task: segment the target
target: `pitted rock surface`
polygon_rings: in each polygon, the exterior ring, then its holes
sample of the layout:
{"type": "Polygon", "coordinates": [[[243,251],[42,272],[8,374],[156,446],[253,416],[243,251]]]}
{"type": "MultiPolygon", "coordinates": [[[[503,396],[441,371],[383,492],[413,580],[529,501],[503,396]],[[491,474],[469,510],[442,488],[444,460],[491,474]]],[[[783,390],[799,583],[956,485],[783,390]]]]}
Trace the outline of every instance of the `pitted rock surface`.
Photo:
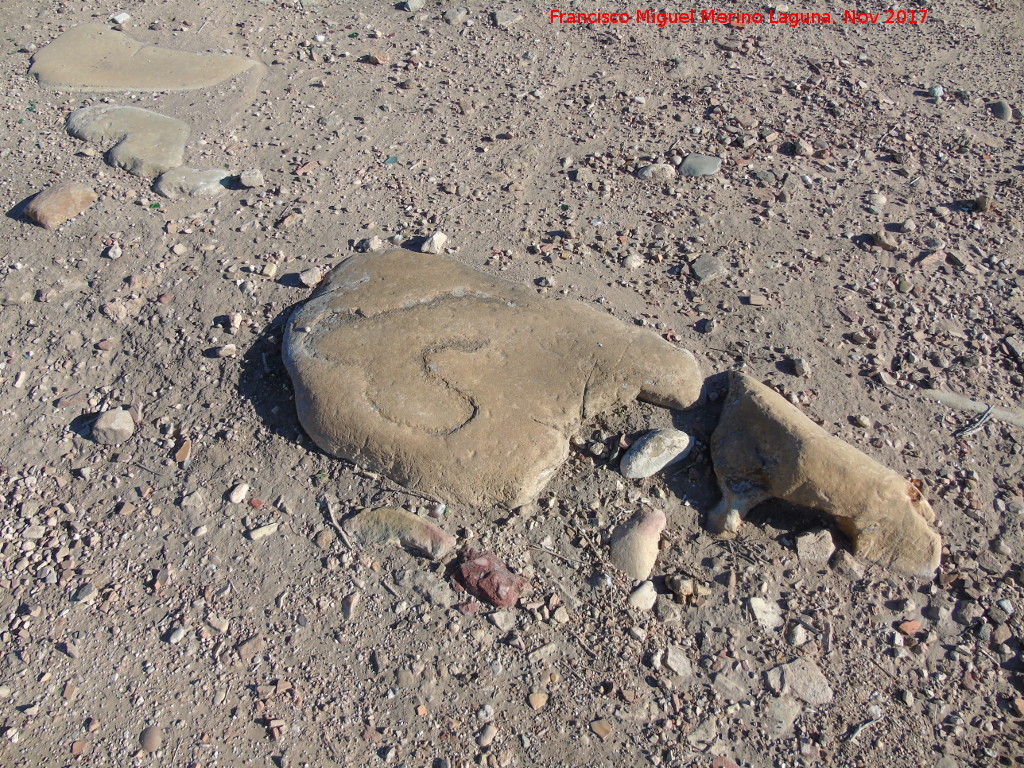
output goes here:
{"type": "Polygon", "coordinates": [[[287,325],[283,355],[294,385],[299,419],[308,434],[324,451],[383,473],[395,481],[450,503],[520,505],[533,500],[567,456],[569,438],[587,418],[636,398],[671,408],[688,409],[700,400],[703,381],[694,357],[650,332],[631,327],[580,302],[542,298],[529,289],[484,274],[443,256],[397,250],[356,255],[334,269],[306,304],[293,313],[287,325]]]}

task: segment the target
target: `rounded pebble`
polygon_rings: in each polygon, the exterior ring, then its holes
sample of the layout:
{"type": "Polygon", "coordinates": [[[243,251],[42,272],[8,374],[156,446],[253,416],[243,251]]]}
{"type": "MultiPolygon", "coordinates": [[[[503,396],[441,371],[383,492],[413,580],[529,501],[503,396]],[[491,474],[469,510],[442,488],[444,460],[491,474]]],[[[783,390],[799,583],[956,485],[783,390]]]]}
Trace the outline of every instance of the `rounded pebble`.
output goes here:
{"type": "Polygon", "coordinates": [[[624,455],[620,463],[620,471],[626,478],[637,479],[649,477],[667,466],[682,460],[688,455],[693,446],[693,438],[686,433],[676,429],[664,428],[648,432],[635,442],[624,455]]]}
{"type": "Polygon", "coordinates": [[[158,751],[161,747],[163,742],[163,736],[162,729],[158,726],[153,725],[146,728],[141,732],[139,739],[140,744],[145,751],[151,753],[158,751]]]}

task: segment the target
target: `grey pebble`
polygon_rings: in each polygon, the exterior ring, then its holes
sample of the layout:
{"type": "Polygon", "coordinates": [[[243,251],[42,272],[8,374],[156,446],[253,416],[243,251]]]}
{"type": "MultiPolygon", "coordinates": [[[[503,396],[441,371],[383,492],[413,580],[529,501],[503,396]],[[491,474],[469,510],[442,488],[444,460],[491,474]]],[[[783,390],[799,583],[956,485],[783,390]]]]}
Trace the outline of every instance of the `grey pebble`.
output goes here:
{"type": "Polygon", "coordinates": [[[713,175],[719,172],[722,162],[722,158],[697,153],[688,155],[679,167],[679,173],[684,176],[694,177],[707,176],[713,175]]]}

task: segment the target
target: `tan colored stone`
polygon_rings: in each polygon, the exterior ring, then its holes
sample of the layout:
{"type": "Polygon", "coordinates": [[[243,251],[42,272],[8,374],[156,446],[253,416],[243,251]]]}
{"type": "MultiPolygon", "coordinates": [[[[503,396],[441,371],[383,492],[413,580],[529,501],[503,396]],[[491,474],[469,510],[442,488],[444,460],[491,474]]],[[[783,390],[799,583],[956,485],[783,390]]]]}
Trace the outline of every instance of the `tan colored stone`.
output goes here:
{"type": "Polygon", "coordinates": [[[77,109],[69,115],[66,121],[66,131],[76,138],[110,147],[105,156],[106,163],[142,177],[153,178],[168,170],[182,165],[185,145],[191,132],[189,126],[184,122],[142,108],[110,105],[97,105],[77,109]]]}
{"type": "Polygon", "coordinates": [[[90,187],[77,181],[52,186],[36,195],[25,207],[25,217],[47,229],[54,229],[82,212],[96,201],[98,194],[90,187]]]}
{"type": "Polygon", "coordinates": [[[652,572],[658,553],[661,534],[666,524],[666,517],[663,511],[655,508],[636,513],[625,523],[617,528],[611,539],[610,548],[611,562],[634,580],[646,580],[652,572]]]}
{"type": "Polygon", "coordinates": [[[124,34],[101,25],[84,24],[72,28],[34,54],[29,72],[43,85],[82,91],[140,90],[161,91],[180,91],[210,87],[255,67],[263,68],[257,62],[232,55],[216,54],[197,54],[145,45],[124,34]]]}
{"type": "Polygon", "coordinates": [[[224,193],[234,177],[230,172],[220,169],[197,169],[185,167],[179,167],[163,172],[156,181],[153,188],[155,192],[169,199],[176,199],[182,197],[214,197],[224,193]]]}
{"type": "Polygon", "coordinates": [[[403,546],[423,553],[434,559],[443,559],[451,552],[455,545],[455,539],[437,526],[405,510],[390,508],[366,509],[345,521],[344,530],[364,546],[382,543],[396,542],[403,546]]]}
{"type": "Polygon", "coordinates": [[[822,429],[782,397],[749,376],[731,372],[728,393],[719,424],[711,438],[711,456],[724,499],[709,515],[708,526],[717,531],[735,531],[750,508],[772,497],[829,514],[852,541],[856,555],[907,574],[931,578],[940,561],[941,538],[930,526],[936,516],[915,485],[822,429]]]}
{"type": "Polygon", "coordinates": [[[582,303],[541,298],[531,289],[493,278],[444,256],[397,250],[356,255],[334,269],[306,304],[289,318],[284,344],[284,359],[294,384],[299,418],[311,438],[328,453],[380,471],[395,481],[448,502],[519,505],[533,500],[568,455],[568,440],[584,420],[637,397],[665,407],[688,408],[699,401],[703,382],[693,356],[647,331],[630,327],[582,303]]]}

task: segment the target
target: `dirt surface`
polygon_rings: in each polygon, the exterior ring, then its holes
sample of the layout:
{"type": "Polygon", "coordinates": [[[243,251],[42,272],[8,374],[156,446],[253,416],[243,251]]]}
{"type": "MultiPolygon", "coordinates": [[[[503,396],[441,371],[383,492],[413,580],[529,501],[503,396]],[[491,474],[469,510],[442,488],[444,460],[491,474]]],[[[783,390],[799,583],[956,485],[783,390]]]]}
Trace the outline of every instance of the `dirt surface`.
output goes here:
{"type": "Polygon", "coordinates": [[[27,76],[31,53],[77,23],[105,23],[118,7],[8,0],[0,17],[4,84],[0,187],[4,198],[0,386],[3,514],[0,565],[0,765],[349,766],[983,766],[1024,764],[1024,687],[1021,676],[1024,431],[992,417],[970,434],[957,433],[979,417],[930,400],[924,389],[938,385],[983,403],[1014,408],[1023,386],[1022,121],[994,104],[1024,105],[1024,23],[1013,3],[943,2],[914,24],[843,24],[839,5],[793,9],[833,12],[839,24],[549,25],[547,5],[482,3],[460,20],[434,0],[412,14],[385,2],[128,2],[125,31],[140,42],[193,52],[229,52],[263,61],[266,73],[199,92],[86,94],[46,89],[27,76]],[[775,386],[828,430],[922,485],[942,524],[944,562],[934,583],[914,583],[838,554],[830,564],[797,557],[796,541],[823,521],[775,502],[764,505],[732,540],[710,536],[701,521],[718,497],[706,449],[716,407],[680,414],[636,403],[590,425],[538,504],[515,510],[448,507],[436,522],[475,550],[493,551],[534,586],[518,607],[494,611],[453,590],[444,564],[392,547],[350,550],[331,522],[365,506],[433,507],[429,501],[320,453],[300,429],[279,351],[283,318],[310,293],[298,275],[340,263],[366,237],[412,244],[440,229],[454,258],[553,296],[591,303],[697,353],[711,375],[737,367],[775,386]],[[193,127],[184,162],[195,168],[261,169],[267,186],[227,191],[217,199],[166,200],[63,130],[71,110],[104,101],[154,109],[193,127]],[[669,520],[655,570],[653,611],[627,603],[634,585],[608,563],[608,536],[648,498],[669,520]],[[626,480],[615,469],[619,435],[675,423],[699,441],[686,462],[648,480],[626,480]],[[86,181],[101,197],[82,214],[50,232],[21,218],[26,199],[57,181],[86,181]],[[640,180],[635,169],[696,152],[724,159],[713,176],[640,180]],[[135,435],[117,446],[96,443],[89,430],[98,411],[135,405],[135,435]],[[681,575],[704,587],[687,603],[672,599],[681,575]],[[520,20],[496,25],[491,11],[519,11],[520,20]]]}

